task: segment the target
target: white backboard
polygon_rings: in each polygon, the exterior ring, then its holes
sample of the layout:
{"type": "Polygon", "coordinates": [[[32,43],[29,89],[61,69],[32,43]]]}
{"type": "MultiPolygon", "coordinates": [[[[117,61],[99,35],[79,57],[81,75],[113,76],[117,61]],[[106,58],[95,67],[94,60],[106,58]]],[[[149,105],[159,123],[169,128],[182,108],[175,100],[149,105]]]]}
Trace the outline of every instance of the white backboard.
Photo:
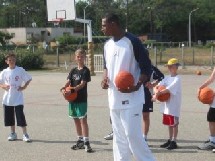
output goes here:
{"type": "Polygon", "coordinates": [[[48,21],[56,21],[56,19],[70,20],[74,20],[76,17],[75,4],[75,0],[46,0],[47,2],[47,9],[48,17],[48,21]]]}

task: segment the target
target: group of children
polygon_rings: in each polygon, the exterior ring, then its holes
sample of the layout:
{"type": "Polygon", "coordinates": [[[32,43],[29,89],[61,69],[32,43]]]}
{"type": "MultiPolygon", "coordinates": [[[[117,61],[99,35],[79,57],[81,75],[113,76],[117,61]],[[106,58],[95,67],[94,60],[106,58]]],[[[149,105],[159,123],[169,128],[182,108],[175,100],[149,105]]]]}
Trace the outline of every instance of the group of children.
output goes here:
{"type": "MultiPolygon", "coordinates": [[[[159,147],[170,149],[169,150],[175,149],[178,147],[176,143],[179,122],[181,103],[181,79],[177,72],[179,65],[178,60],[174,58],[171,58],[166,65],[169,71],[169,75],[164,77],[161,73],[159,77],[154,77],[155,82],[149,82],[145,84],[145,91],[148,92],[148,97],[143,108],[143,116],[150,114],[144,114],[144,112],[152,112],[152,101],[155,101],[158,96],[166,93],[170,93],[170,98],[168,101],[161,103],[161,112],[163,115],[163,124],[168,126],[169,130],[169,137],[167,141],[159,147]],[[159,92],[154,87],[158,85],[163,85],[167,88],[159,92]],[[154,94],[151,95],[150,89],[154,88],[154,94]]],[[[5,60],[9,67],[5,69],[0,73],[0,87],[5,91],[2,102],[4,109],[4,120],[5,126],[11,126],[11,132],[8,137],[9,142],[17,139],[17,135],[15,132],[15,115],[17,120],[17,126],[22,127],[23,133],[23,141],[27,142],[31,141],[26,129],[27,124],[26,123],[25,116],[23,111],[24,107],[22,91],[26,89],[33,78],[21,67],[16,66],[16,58],[15,54],[8,53],[5,60]]],[[[78,49],[75,53],[75,59],[77,63],[77,67],[72,69],[68,75],[66,84],[60,89],[64,96],[74,92],[78,93],[77,99],[73,102],[69,102],[69,116],[73,118],[75,125],[78,139],[76,144],[71,147],[73,150],[84,149],[88,152],[93,152],[89,140],[89,131],[87,121],[87,83],[91,81],[89,69],[84,64],[86,54],[83,49],[78,49]],[[67,86],[71,86],[75,88],[70,91],[64,90],[67,86]]],[[[198,148],[204,150],[215,149],[215,100],[214,100],[209,110],[207,119],[209,123],[210,135],[209,140],[198,148]]],[[[215,68],[209,79],[198,88],[201,89],[212,83],[215,79],[215,68]]],[[[146,139],[149,127],[149,121],[147,127],[143,133],[146,139]]]]}

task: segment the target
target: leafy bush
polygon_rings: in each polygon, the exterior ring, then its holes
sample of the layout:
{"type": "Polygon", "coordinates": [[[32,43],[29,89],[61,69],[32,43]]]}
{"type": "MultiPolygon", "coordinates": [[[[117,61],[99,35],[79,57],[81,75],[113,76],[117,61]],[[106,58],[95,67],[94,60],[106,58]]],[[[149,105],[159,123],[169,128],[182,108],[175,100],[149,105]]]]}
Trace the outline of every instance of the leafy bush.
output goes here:
{"type": "MultiPolygon", "coordinates": [[[[83,37],[73,36],[65,35],[61,37],[56,38],[58,39],[56,40],[59,41],[60,45],[64,45],[79,44],[83,44],[87,42],[87,37],[83,37]]],[[[109,39],[109,37],[103,36],[93,36],[93,41],[95,44],[100,43],[102,43],[109,39]]]]}
{"type": "MultiPolygon", "coordinates": [[[[30,52],[25,50],[21,50],[16,53],[17,59],[16,65],[17,63],[17,65],[22,67],[27,70],[32,69],[41,69],[43,67],[44,63],[43,55],[42,52],[38,51],[37,51],[33,53],[30,52]]],[[[1,53],[0,56],[0,69],[4,69],[7,66],[5,62],[5,54],[8,54],[6,53],[1,53]]]]}

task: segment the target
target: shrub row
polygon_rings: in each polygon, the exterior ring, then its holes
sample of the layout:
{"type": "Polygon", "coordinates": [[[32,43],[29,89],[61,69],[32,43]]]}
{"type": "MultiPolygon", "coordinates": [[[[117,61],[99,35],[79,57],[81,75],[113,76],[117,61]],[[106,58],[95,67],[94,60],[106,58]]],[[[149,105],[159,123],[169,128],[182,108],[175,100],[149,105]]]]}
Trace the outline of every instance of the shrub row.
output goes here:
{"type": "MultiPolygon", "coordinates": [[[[27,70],[32,70],[41,69],[43,67],[44,63],[43,55],[42,52],[38,51],[33,53],[30,52],[25,50],[21,50],[16,53],[17,61],[16,63],[17,65],[22,67],[27,70]]],[[[0,68],[1,70],[7,67],[6,63],[5,62],[5,54],[6,56],[7,52],[1,52],[0,55],[0,68]]]]}
{"type": "MultiPolygon", "coordinates": [[[[79,44],[83,44],[87,42],[87,37],[83,37],[73,36],[65,35],[61,37],[59,37],[57,38],[57,42],[58,40],[60,44],[63,45],[79,44]]],[[[109,39],[109,37],[103,36],[93,36],[93,40],[94,44],[101,43],[102,43],[109,39]]]]}

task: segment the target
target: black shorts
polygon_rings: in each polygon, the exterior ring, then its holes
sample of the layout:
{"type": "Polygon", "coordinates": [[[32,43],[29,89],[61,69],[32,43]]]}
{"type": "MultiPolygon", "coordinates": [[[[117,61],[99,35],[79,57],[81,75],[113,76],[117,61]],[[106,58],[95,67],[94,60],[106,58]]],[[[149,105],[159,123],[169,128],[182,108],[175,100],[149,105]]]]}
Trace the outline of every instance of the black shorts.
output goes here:
{"type": "Polygon", "coordinates": [[[151,93],[148,88],[144,88],[145,96],[145,105],[144,103],[142,112],[153,112],[153,102],[151,101],[152,97],[151,93]]]}
{"type": "Polygon", "coordinates": [[[17,126],[19,126],[23,127],[27,126],[25,116],[23,110],[24,106],[23,105],[13,106],[9,106],[3,105],[4,109],[4,120],[5,126],[14,126],[15,124],[15,117],[16,115],[17,126]]]}
{"type": "Polygon", "coordinates": [[[210,108],[207,115],[207,121],[210,122],[215,122],[215,108],[210,107],[210,108]]]}

